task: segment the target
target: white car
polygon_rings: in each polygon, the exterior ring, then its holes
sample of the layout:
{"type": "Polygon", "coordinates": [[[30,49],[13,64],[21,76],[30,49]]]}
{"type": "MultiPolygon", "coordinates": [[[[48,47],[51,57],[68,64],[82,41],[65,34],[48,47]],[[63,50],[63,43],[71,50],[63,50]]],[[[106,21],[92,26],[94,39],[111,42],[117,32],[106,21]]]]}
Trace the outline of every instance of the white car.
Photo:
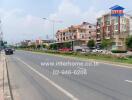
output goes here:
{"type": "Polygon", "coordinates": [[[94,53],[98,53],[96,52],[100,53],[104,51],[100,49],[99,49],[95,49],[91,51],[94,53]]]}

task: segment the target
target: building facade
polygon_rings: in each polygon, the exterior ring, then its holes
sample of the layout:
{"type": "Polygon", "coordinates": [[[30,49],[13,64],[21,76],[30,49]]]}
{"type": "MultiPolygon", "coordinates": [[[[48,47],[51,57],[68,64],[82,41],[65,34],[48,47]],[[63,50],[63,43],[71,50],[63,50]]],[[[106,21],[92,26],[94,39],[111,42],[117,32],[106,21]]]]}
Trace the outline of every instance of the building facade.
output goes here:
{"type": "Polygon", "coordinates": [[[75,46],[77,47],[86,46],[88,41],[92,39],[96,41],[96,26],[87,22],[83,22],[82,24],[78,25],[73,25],[67,28],[62,30],[58,30],[56,34],[57,41],[58,43],[69,42],[73,41],[74,43],[74,48],[75,46]]]}
{"type": "Polygon", "coordinates": [[[130,16],[126,14],[124,16],[120,17],[115,17],[111,16],[111,14],[109,13],[107,14],[106,14],[102,16],[99,18],[97,18],[97,36],[96,40],[98,45],[100,44],[103,39],[111,39],[113,42],[112,49],[115,50],[126,50],[125,41],[127,36],[131,34],[131,28],[132,20],[131,16],[130,16]]]}

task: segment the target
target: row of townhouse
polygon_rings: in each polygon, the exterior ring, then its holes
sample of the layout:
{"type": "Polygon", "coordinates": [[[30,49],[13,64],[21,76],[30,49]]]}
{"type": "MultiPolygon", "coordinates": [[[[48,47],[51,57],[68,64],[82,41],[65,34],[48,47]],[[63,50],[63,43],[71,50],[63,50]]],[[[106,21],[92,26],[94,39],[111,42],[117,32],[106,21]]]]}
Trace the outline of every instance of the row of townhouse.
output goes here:
{"type": "Polygon", "coordinates": [[[56,34],[57,41],[59,48],[62,48],[63,47],[63,43],[67,42],[71,42],[73,43],[73,47],[74,51],[76,49],[80,49],[86,47],[87,47],[87,43],[90,39],[94,39],[96,42],[96,25],[91,24],[87,22],[83,22],[82,24],[78,25],[73,25],[67,28],[62,30],[58,30],[56,34]]]}
{"type": "Polygon", "coordinates": [[[130,15],[124,14],[124,16],[120,17],[115,17],[111,16],[111,13],[108,13],[101,16],[102,17],[97,18],[97,24],[95,25],[91,24],[87,22],[83,22],[82,24],[78,25],[73,25],[67,28],[62,30],[58,30],[56,34],[57,42],[59,44],[59,48],[62,48],[64,42],[73,42],[73,49],[84,48],[88,47],[87,46],[87,42],[91,39],[95,40],[96,41],[96,45],[97,47],[100,46],[102,40],[105,39],[111,39],[113,43],[111,49],[114,50],[126,50],[125,41],[128,36],[128,35],[132,35],[132,17],[130,15]]]}

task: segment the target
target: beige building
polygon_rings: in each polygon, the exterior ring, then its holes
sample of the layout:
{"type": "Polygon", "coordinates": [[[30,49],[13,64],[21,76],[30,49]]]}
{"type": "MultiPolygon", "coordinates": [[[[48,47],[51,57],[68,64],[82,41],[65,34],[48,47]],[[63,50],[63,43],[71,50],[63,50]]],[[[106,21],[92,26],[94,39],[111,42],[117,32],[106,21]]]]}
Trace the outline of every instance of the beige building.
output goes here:
{"type": "Polygon", "coordinates": [[[100,44],[102,39],[112,39],[113,43],[112,49],[115,50],[126,50],[125,41],[127,36],[131,34],[131,27],[132,21],[131,16],[125,14],[125,15],[119,18],[120,17],[112,17],[110,13],[106,14],[97,19],[97,36],[96,41],[97,39],[97,44],[100,44]]]}
{"type": "Polygon", "coordinates": [[[85,46],[86,48],[87,43],[90,39],[94,39],[96,42],[96,26],[87,22],[83,22],[82,24],[78,25],[73,25],[67,28],[62,30],[58,30],[56,34],[57,41],[58,43],[69,42],[73,41],[74,43],[74,49],[78,47],[78,48],[81,47],[85,46]]]}

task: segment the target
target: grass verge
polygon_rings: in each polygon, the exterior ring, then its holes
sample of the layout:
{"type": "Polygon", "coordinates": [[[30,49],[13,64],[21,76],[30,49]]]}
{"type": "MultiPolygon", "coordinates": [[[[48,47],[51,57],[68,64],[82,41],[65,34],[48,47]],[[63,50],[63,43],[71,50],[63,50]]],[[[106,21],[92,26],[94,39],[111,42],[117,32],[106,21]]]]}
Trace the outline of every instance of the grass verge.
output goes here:
{"type": "Polygon", "coordinates": [[[80,58],[87,59],[93,59],[103,61],[115,62],[127,64],[132,64],[132,56],[126,57],[119,57],[109,54],[105,55],[107,54],[103,54],[95,53],[97,54],[93,53],[95,54],[91,53],[84,53],[84,54],[77,52],[62,52],[50,50],[46,51],[38,50],[29,50],[33,52],[46,53],[56,55],[60,55],[70,57],[80,58]]]}

